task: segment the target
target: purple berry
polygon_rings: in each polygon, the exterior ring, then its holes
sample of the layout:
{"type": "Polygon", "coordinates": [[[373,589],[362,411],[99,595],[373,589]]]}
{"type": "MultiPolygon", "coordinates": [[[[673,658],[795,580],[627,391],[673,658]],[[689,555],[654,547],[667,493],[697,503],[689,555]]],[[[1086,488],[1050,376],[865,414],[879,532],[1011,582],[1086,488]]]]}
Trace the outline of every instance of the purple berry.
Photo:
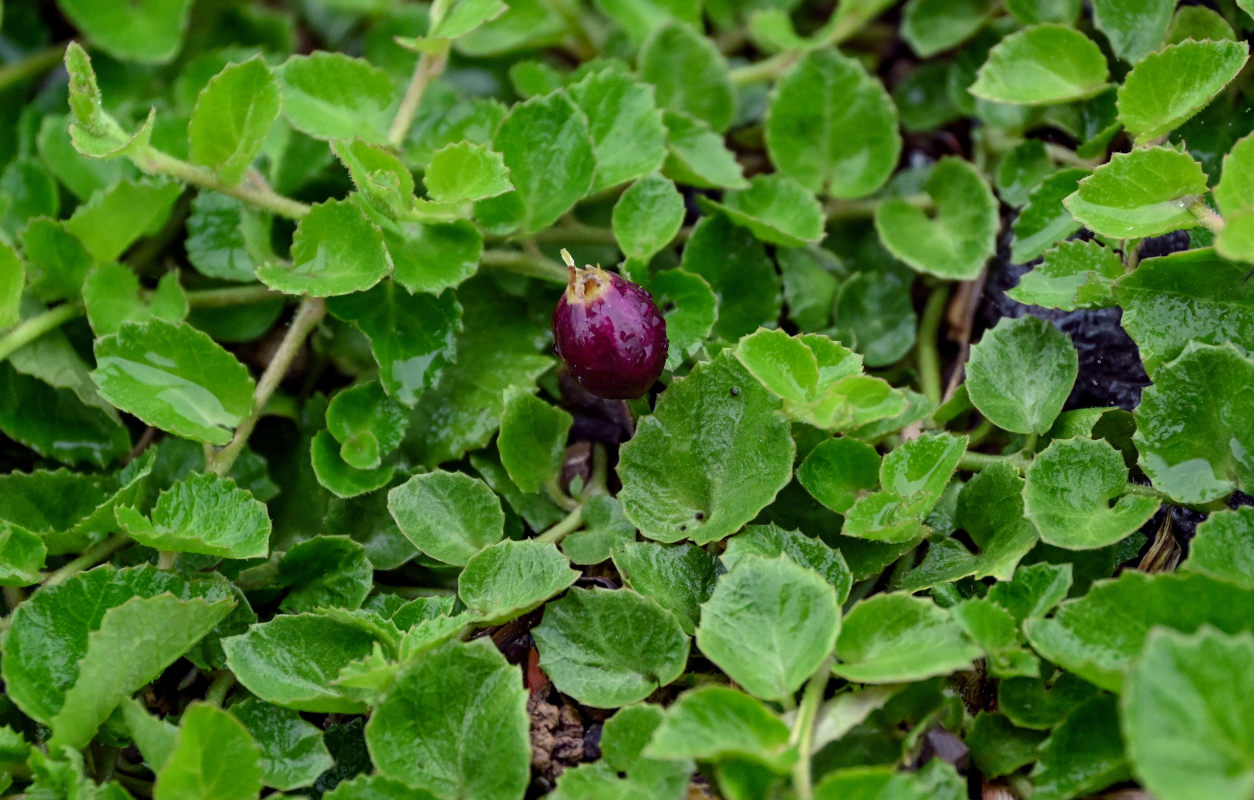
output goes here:
{"type": "Polygon", "coordinates": [[[600,267],[577,268],[568,253],[563,249],[562,254],[569,268],[570,282],[554,310],[553,327],[557,353],[565,362],[578,383],[591,393],[607,399],[631,399],[641,396],[654,384],[664,367],[668,350],[665,321],[647,290],[600,267]]]}

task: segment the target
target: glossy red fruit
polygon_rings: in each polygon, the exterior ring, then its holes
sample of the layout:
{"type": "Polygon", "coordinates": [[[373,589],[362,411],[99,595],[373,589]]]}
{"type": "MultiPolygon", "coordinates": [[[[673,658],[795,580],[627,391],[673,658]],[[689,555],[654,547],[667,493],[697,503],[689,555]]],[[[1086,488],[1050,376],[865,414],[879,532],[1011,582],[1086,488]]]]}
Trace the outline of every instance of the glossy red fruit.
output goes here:
{"type": "Polygon", "coordinates": [[[665,321],[647,290],[600,267],[578,268],[564,249],[562,253],[570,272],[570,282],[553,313],[553,330],[557,351],[579,384],[592,393],[607,399],[629,399],[641,396],[654,384],[664,367],[668,350],[665,321]]]}

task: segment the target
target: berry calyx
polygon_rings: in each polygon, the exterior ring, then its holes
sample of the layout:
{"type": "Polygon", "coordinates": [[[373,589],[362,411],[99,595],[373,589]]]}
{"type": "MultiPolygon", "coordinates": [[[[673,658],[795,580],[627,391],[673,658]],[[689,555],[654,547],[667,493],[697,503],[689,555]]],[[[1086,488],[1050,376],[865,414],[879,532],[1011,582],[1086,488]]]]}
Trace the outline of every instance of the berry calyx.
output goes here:
{"type": "Polygon", "coordinates": [[[599,266],[578,268],[567,251],[562,249],[562,256],[568,267],[569,282],[553,313],[553,330],[557,352],[580,385],[592,393],[607,399],[631,399],[643,395],[656,381],[665,365],[668,349],[665,321],[647,290],[599,266]]]}

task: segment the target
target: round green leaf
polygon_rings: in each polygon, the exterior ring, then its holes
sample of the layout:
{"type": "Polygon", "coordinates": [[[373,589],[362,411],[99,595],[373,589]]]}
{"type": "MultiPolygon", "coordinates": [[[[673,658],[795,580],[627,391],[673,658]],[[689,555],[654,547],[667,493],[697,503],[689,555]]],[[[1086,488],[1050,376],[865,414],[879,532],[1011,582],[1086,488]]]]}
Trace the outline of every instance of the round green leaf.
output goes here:
{"type": "Polygon", "coordinates": [[[1220,13],[1204,6],[1181,6],[1175,12],[1165,41],[1168,45],[1180,43],[1187,40],[1209,40],[1222,41],[1236,38],[1233,28],[1220,13]]]}
{"type": "Polygon", "coordinates": [[[1155,375],[1155,383],[1144,390],[1140,404],[1134,412],[1137,430],[1133,438],[1140,456],[1140,466],[1156,487],[1178,502],[1199,504],[1224,497],[1236,489],[1247,490],[1254,487],[1254,394],[1246,390],[1254,383],[1254,361],[1240,354],[1232,344],[1221,346],[1189,344],[1179,358],[1162,366],[1155,375]]]}
{"type": "Polygon", "coordinates": [[[989,12],[990,0],[909,0],[903,12],[901,36],[920,58],[928,58],[958,45],[973,35],[982,27],[989,12]]]}
{"type": "Polygon", "coordinates": [[[501,427],[497,445],[502,463],[515,485],[525,493],[541,492],[548,480],[557,476],[561,468],[568,435],[574,419],[569,413],[535,396],[526,390],[512,388],[506,391],[505,405],[501,418],[501,427]]]}
{"type": "Polygon", "coordinates": [[[797,480],[813,497],[832,510],[842,514],[848,511],[863,492],[874,489],[879,483],[880,458],[874,447],[856,439],[844,437],[826,440],[811,450],[797,470],[797,480]]]}
{"type": "Polygon", "coordinates": [[[1248,701],[1254,690],[1254,675],[1248,667],[1254,660],[1254,635],[1227,636],[1206,628],[1190,638],[1169,630],[1153,630],[1130,676],[1122,700],[1123,734],[1133,769],[1149,791],[1162,800],[1186,800],[1203,797],[1219,800],[1242,800],[1254,794],[1254,709],[1248,701]]]}
{"type": "Polygon", "coordinates": [[[778,278],[765,250],[765,246],[746,229],[735,225],[722,214],[704,216],[697,224],[684,248],[681,268],[704,279],[718,298],[717,321],[713,331],[722,338],[734,340],[765,323],[773,322],[779,317],[780,305],[778,278]]]}
{"type": "Polygon", "coordinates": [[[1062,243],[1044,254],[1044,261],[1022,277],[1019,284],[1007,293],[1013,299],[1028,305],[1035,305],[1072,311],[1078,308],[1097,308],[1113,305],[1112,282],[1124,274],[1122,259],[1116,251],[1091,240],[1075,240],[1062,243]]]}
{"type": "Polygon", "coordinates": [[[911,295],[909,277],[904,279],[879,270],[855,273],[841,284],[832,310],[834,325],[830,334],[862,355],[868,367],[888,366],[900,360],[915,345],[918,322],[911,295]]]}
{"type": "Polygon", "coordinates": [[[193,703],[183,714],[173,748],[165,762],[157,771],[153,792],[153,800],[184,800],[191,797],[200,800],[225,800],[258,796],[262,788],[262,751],[243,724],[228,712],[208,703],[193,703]]]}
{"type": "Polygon", "coordinates": [[[328,405],[326,413],[327,429],[341,445],[340,452],[342,459],[351,466],[360,469],[373,469],[379,466],[381,457],[389,454],[397,448],[403,439],[407,420],[403,407],[387,397],[378,381],[368,381],[348,388],[336,394],[328,405]]]}
{"type": "Polygon", "coordinates": [[[483,482],[462,473],[435,471],[414,476],[388,492],[388,508],[401,531],[418,549],[430,556],[446,563],[464,566],[472,556],[485,547],[501,540],[504,534],[504,515],[498,498],[483,482]]]}
{"type": "Polygon", "coordinates": [[[331,768],[334,763],[323,740],[322,731],[304,719],[295,711],[280,708],[255,698],[250,697],[229,707],[230,713],[243,724],[261,749],[261,768],[265,785],[282,790],[295,789],[312,784],[320,774],[331,768]]]}
{"type": "Polygon", "coordinates": [[[392,270],[392,262],[380,231],[359,208],[350,202],[332,199],[315,206],[300,220],[293,238],[290,264],[269,263],[259,266],[256,271],[258,279],[272,288],[290,294],[324,297],[360,292],[375,285],[392,270]]]}
{"type": "Polygon", "coordinates": [[[689,654],[689,640],[676,618],[653,601],[631,590],[573,589],[561,599],[546,606],[543,622],[532,631],[540,657],[540,665],[558,689],[586,705],[602,708],[614,708],[644,699],[659,687],[669,684],[682,673],[689,654]]]}
{"type": "Polygon", "coordinates": [[[1222,41],[1190,41],[1169,46],[1148,55],[1128,74],[1118,91],[1117,107],[1120,121],[1139,144],[1158,139],[1176,128],[1202,109],[1238,74],[1248,58],[1248,45],[1244,42],[1222,41]]]}
{"type": "Polygon", "coordinates": [[[232,559],[263,558],[268,554],[271,525],[266,506],[250,493],[238,487],[233,479],[210,474],[192,474],[162,492],[149,516],[145,517],[136,508],[120,507],[115,512],[119,523],[133,539],[155,549],[211,555],[232,559]]]}
{"type": "Polygon", "coordinates": [[[212,444],[223,445],[230,441],[233,429],[252,412],[254,383],[247,369],[207,335],[184,324],[175,325],[155,319],[144,323],[124,323],[117,333],[101,337],[95,341],[96,369],[89,374],[103,397],[118,408],[134,415],[149,424],[180,436],[212,444]]]}
{"type": "Polygon", "coordinates": [[[1066,168],[1058,171],[1042,180],[1030,193],[1027,203],[1016,218],[1013,227],[1014,237],[1011,244],[1011,263],[1021,264],[1034,260],[1055,244],[1079,230],[1082,226],[1063,205],[1064,199],[1075,192],[1079,181],[1090,174],[1088,170],[1080,168],[1066,168]]]}
{"type": "Polygon", "coordinates": [[[552,224],[591,189],[597,163],[587,118],[564,91],[534,98],[513,107],[497,129],[492,148],[503,156],[514,191],[476,203],[476,213],[488,226],[505,231],[517,229],[520,233],[532,233],[552,224]]]}
{"type": "Polygon", "coordinates": [[[1227,216],[1223,229],[1216,235],[1214,243],[1215,250],[1223,257],[1249,263],[1254,261],[1254,212],[1248,209],[1227,216]]]}
{"type": "Polygon", "coordinates": [[[485,146],[467,141],[462,141],[442,148],[433,154],[424,174],[423,181],[432,200],[451,203],[479,200],[500,195],[513,188],[501,154],[491,150],[485,146]]]}
{"type": "Polygon", "coordinates": [[[391,481],[395,468],[392,462],[369,469],[359,469],[346,462],[341,454],[343,448],[327,430],[321,430],[315,434],[310,444],[310,460],[317,482],[338,498],[352,498],[381,488],[391,481]]]}
{"type": "Polygon", "coordinates": [[[613,230],[621,250],[630,258],[648,259],[662,249],[674,238],[682,224],[684,213],[683,199],[672,181],[657,174],[649,174],[634,182],[620,197],[614,207],[612,219],[613,230]]]}
{"type": "Polygon", "coordinates": [[[660,397],[654,414],[641,420],[634,438],[621,448],[618,472],[624,486],[619,495],[627,518],[648,537],[669,543],[686,539],[702,544],[729,536],[754,517],[790,479],[794,449],[787,421],[776,412],[778,402],[726,351],[712,361],[697,366],[687,377],[675,381],[660,397]]]}
{"type": "Polygon", "coordinates": [[[458,580],[458,593],[470,613],[484,625],[499,625],[528,612],[574,583],[581,573],[571,568],[569,560],[550,542],[504,540],[484,548],[469,559],[458,580]]]}
{"type": "Polygon", "coordinates": [[[188,127],[190,161],[212,168],[227,185],[237,183],[247,171],[279,113],[280,99],[278,83],[264,61],[257,56],[241,64],[230,64],[211,79],[199,96],[188,127]]]}
{"type": "Polygon", "coordinates": [[[1179,356],[1190,343],[1221,345],[1230,343],[1246,355],[1254,355],[1254,283],[1247,279],[1248,266],[1225,261],[1208,248],[1172,254],[1166,257],[1146,260],[1115,284],[1115,298],[1123,309],[1122,325],[1136,343],[1147,372],[1153,377],[1166,362],[1179,356]]]}
{"type": "Polygon", "coordinates": [[[717,575],[716,559],[700,547],[687,543],[669,545],[633,539],[614,545],[612,552],[613,561],[626,586],[653,600],[674,614],[687,634],[693,635],[700,616],[700,606],[710,597],[717,575]]]}
{"type": "Polygon", "coordinates": [[[346,536],[330,536],[318,535],[291,546],[280,561],[276,583],[288,590],[279,607],[290,614],[325,608],[343,608],[354,610],[360,607],[373,586],[374,570],[363,545],[346,536]]]}
{"type": "Polygon", "coordinates": [[[748,185],[742,174],[742,168],[719,134],[714,133],[704,121],[683,113],[668,110],[663,113],[664,124],[667,129],[668,154],[662,171],[665,176],[681,183],[701,188],[742,188],[748,185]]]}
{"type": "Polygon", "coordinates": [[[318,51],[308,55],[291,56],[279,71],[283,113],[294,128],[315,138],[328,140],[357,138],[368,142],[386,143],[392,108],[397,96],[391,79],[385,71],[365,61],[340,53],[318,51]]]}
{"type": "Polygon", "coordinates": [[[9,362],[0,365],[0,429],[6,436],[44,456],[68,465],[89,464],[103,468],[126,455],[132,447],[130,433],[116,417],[97,405],[88,405],[71,388],[61,388],[20,372],[9,362]],[[31,409],[40,409],[40,414],[31,413],[31,409]]]}
{"type": "Polygon", "coordinates": [[[726,757],[747,758],[784,773],[796,758],[795,752],[789,752],[789,728],[783,721],[759,701],[731,687],[714,685],[693,689],[685,693],[672,705],[643,752],[648,757],[673,760],[688,759],[712,761],[726,757]]]}
{"type": "Polygon", "coordinates": [[[959,158],[946,157],[933,167],[923,186],[924,190],[934,201],[935,209],[930,213],[902,199],[888,199],[876,210],[875,225],[884,246],[896,257],[916,270],[948,279],[967,280],[975,278],[995,251],[1000,219],[997,201],[991,189],[973,165],[959,158]]]}
{"type": "Polygon", "coordinates": [[[1254,507],[1247,506],[1213,513],[1197,527],[1195,537],[1189,542],[1189,557],[1179,569],[1192,572],[1201,572],[1246,588],[1254,588],[1254,507]]]}
{"type": "Polygon", "coordinates": [[[835,590],[838,602],[842,602],[847,598],[852,585],[852,576],[841,552],[830,547],[820,538],[809,536],[797,530],[786,530],[775,524],[747,526],[745,530],[729,541],[726,549],[719,559],[727,570],[733,570],[740,561],[749,556],[762,556],[766,558],[773,558],[782,554],[787,556],[795,563],[817,573],[835,590]]]}
{"type": "Polygon", "coordinates": [[[736,109],[736,95],[729,79],[726,61],[713,42],[691,26],[672,22],[656,29],[640,48],[639,71],[642,79],[654,85],[659,106],[688,114],[707,123],[713,131],[721,133],[732,123],[736,109]]]}
{"type": "Polygon", "coordinates": [[[1003,318],[972,347],[967,369],[967,389],[972,402],[983,415],[1003,429],[1019,433],[1044,433],[1050,429],[1072,389],[1078,373],[1078,355],[1069,338],[1050,324],[1033,316],[1025,316],[1017,319],[1003,318]]]}
{"type": "Polygon", "coordinates": [[[1034,797],[1044,800],[1064,800],[1087,796],[1110,785],[1129,778],[1130,774],[1118,725],[1118,716],[1115,698],[1110,695],[1098,695],[1077,706],[1040,746],[1037,764],[1031,775],[1036,787],[1034,797]]]}
{"type": "Polygon", "coordinates": [[[1254,207],[1254,147],[1254,135],[1247,135],[1236,142],[1224,157],[1221,179],[1214,189],[1214,198],[1220,209],[1225,215],[1232,215],[1254,207]]]}
{"type": "Polygon", "coordinates": [[[1049,544],[1074,550],[1099,548],[1118,542],[1141,527],[1157,510],[1159,502],[1156,498],[1134,495],[1121,496],[1128,481],[1127,468],[1120,453],[1104,440],[1077,438],[1057,440],[1035,457],[1027,473],[1024,494],[1025,512],[1040,531],[1041,539],[1049,544]]]}
{"type": "Polygon", "coordinates": [[[709,336],[718,316],[717,299],[709,283],[703,278],[680,268],[660,271],[648,282],[648,288],[658,306],[663,310],[669,344],[667,368],[674,370],[687,358],[698,352],[709,336]]]}
{"type": "Polygon", "coordinates": [[[918,680],[969,668],[972,661],[982,654],[982,649],[969,640],[947,611],[933,604],[930,600],[902,594],[881,594],[857,603],[845,617],[836,648],[840,661],[833,669],[836,674],[851,681],[862,683],[889,683],[918,680]]]}
{"type": "Polygon", "coordinates": [[[570,87],[571,97],[588,118],[590,132],[597,161],[595,177],[590,191],[598,192],[660,169],[666,156],[666,131],[661,114],[655,105],[653,89],[619,70],[606,69],[588,75],[570,87]]]}
{"type": "Polygon", "coordinates": [[[701,621],[695,633],[698,646],[705,655],[750,693],[765,700],[781,700],[791,696],[833,650],[840,627],[840,613],[835,590],[820,574],[803,567],[784,555],[772,559],[747,555],[719,580],[709,600],[702,605],[701,621]]]}
{"type": "Polygon", "coordinates": [[[120,7],[100,3],[95,0],[59,0],[57,5],[75,27],[86,35],[93,44],[118,59],[150,63],[165,63],[174,58],[180,50],[191,7],[191,0],[137,0],[120,7]]]}
{"type": "Polygon", "coordinates": [[[1043,105],[1068,102],[1089,97],[1105,88],[1108,75],[1106,60],[1097,44],[1075,29],[1061,25],[1047,24],[1027,28],[1007,36],[990,51],[987,60],[978,72],[976,82],[968,89],[973,95],[990,101],[1029,105],[1043,105]]]}
{"type": "Polygon", "coordinates": [[[707,201],[708,205],[721,209],[734,224],[748,228],[760,241],[783,246],[799,246],[820,241],[824,235],[824,218],[821,206],[815,197],[796,180],[780,174],[770,174],[751,177],[749,188],[726,192],[723,203],[707,201]]]}
{"type": "Polygon", "coordinates": [[[366,725],[366,741],[372,760],[380,772],[443,797],[457,796],[485,800],[518,800],[529,782],[531,750],[528,735],[527,694],[516,668],[507,663],[488,637],[466,643],[453,641],[424,654],[399,674],[366,725]]]}
{"type": "Polygon", "coordinates": [[[1093,0],[1092,7],[1093,22],[1109,41],[1116,55],[1129,62],[1136,63],[1162,44],[1177,0],[1093,0]]]}
{"type": "Polygon", "coordinates": [[[1064,199],[1063,204],[1080,223],[1099,234],[1119,238],[1150,237],[1197,224],[1184,202],[1207,192],[1206,177],[1198,163],[1187,153],[1164,147],[1150,147],[1117,154],[1079,183],[1075,192],[1064,199]]]}
{"type": "Polygon", "coordinates": [[[483,248],[482,234],[474,224],[465,219],[449,223],[401,223],[393,230],[384,230],[384,240],[394,264],[393,279],[411,292],[441,293],[444,289],[456,287],[469,278],[477,271],[483,248]]]}
{"type": "Polygon", "coordinates": [[[882,84],[870,75],[855,61],[832,48],[810,51],[776,83],[768,103],[765,131],[769,158],[781,173],[794,177],[812,192],[845,198],[864,197],[882,186],[896,167],[901,148],[896,109],[882,84]]]}

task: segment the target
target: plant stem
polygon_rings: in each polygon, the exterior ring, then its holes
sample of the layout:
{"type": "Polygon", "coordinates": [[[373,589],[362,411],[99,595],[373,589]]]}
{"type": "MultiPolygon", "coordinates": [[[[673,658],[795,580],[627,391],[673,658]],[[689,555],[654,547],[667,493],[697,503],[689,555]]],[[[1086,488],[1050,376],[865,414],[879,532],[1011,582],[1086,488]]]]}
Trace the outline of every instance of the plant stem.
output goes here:
{"type": "Polygon", "coordinates": [[[56,585],[71,577],[79,572],[99,564],[108,558],[115,552],[130,542],[129,536],[117,533],[89,547],[80,555],[45,577],[41,585],[44,588],[56,585]]]}
{"type": "Polygon", "coordinates": [[[215,673],[214,677],[205,694],[205,701],[214,705],[221,707],[227,695],[236,683],[236,677],[228,670],[223,670],[215,673]]]}
{"type": "MultiPolygon", "coordinates": [[[[530,238],[537,242],[555,242],[565,244],[590,244],[617,245],[617,239],[611,229],[579,223],[561,224],[538,231],[530,238]]],[[[509,237],[488,235],[484,238],[493,242],[505,242],[509,237]]]]}
{"type": "Polygon", "coordinates": [[[829,655],[812,675],[806,684],[789,741],[798,748],[798,759],[792,771],[793,787],[799,800],[812,800],[813,794],[810,751],[812,747],[815,718],[830,676],[832,660],[829,655]]]}
{"type": "Polygon", "coordinates": [[[60,305],[22,321],[0,339],[0,363],[8,358],[13,352],[58,328],[63,324],[84,314],[85,309],[82,303],[75,301],[60,305]]]}
{"type": "Polygon", "coordinates": [[[1007,455],[999,455],[989,454],[972,451],[967,451],[960,459],[958,468],[969,471],[978,471],[995,464],[1008,463],[1017,468],[1021,467],[1024,461],[1023,456],[1019,453],[1007,455]]]}
{"type": "Polygon", "coordinates": [[[572,511],[578,508],[579,503],[565,493],[560,486],[558,476],[554,475],[547,480],[544,488],[551,501],[560,508],[567,511],[572,511]]]}
{"type": "Polygon", "coordinates": [[[228,184],[220,179],[212,170],[180,160],[149,146],[133,158],[137,166],[146,173],[171,176],[187,183],[217,191],[281,216],[299,220],[311,210],[311,206],[278,194],[268,187],[251,182],[228,184]]]}
{"type": "Polygon", "coordinates": [[[447,46],[435,54],[423,52],[419,58],[404,95],[389,129],[388,138],[393,147],[400,148],[408,134],[422,99],[430,83],[444,71],[448,58],[447,46]]]}
{"type": "Polygon", "coordinates": [[[16,84],[41,74],[59,65],[63,59],[65,50],[69,43],[62,43],[27,56],[18,61],[0,67],[0,92],[16,84]]]}
{"type": "Polygon", "coordinates": [[[938,334],[949,295],[949,284],[942,284],[935,287],[927,300],[920,326],[916,348],[921,387],[924,393],[932,403],[939,405],[942,398],[942,384],[938,348],[938,334]]]}
{"type": "Polygon", "coordinates": [[[564,285],[568,282],[567,269],[551,259],[511,250],[485,250],[481,257],[481,264],[485,266],[510,270],[521,274],[546,280],[564,285]]]}
{"type": "Polygon", "coordinates": [[[175,569],[178,555],[178,551],[160,550],[158,554],[157,568],[164,571],[171,571],[175,569]]]}
{"type": "Polygon", "coordinates": [[[305,298],[292,321],[287,332],[259,380],[255,390],[252,413],[237,427],[233,439],[218,452],[208,466],[209,470],[219,475],[226,475],[238,457],[262,414],[268,401],[278,386],[309,335],[317,326],[325,314],[326,308],[323,298],[305,298]]]}
{"type": "Polygon", "coordinates": [[[1200,196],[1188,204],[1187,209],[1196,220],[1215,234],[1224,230],[1225,222],[1223,217],[1210,208],[1200,196]]]}
{"type": "Polygon", "coordinates": [[[267,300],[285,298],[283,294],[272,290],[263,285],[243,285],[211,289],[197,290],[187,292],[188,305],[193,308],[215,308],[239,305],[249,305],[267,300]]]}
{"type": "Polygon", "coordinates": [[[555,524],[547,530],[535,537],[536,542],[557,544],[568,534],[578,529],[583,524],[582,511],[582,506],[576,506],[565,518],[555,524]]]}
{"type": "Polygon", "coordinates": [[[830,220],[873,217],[881,205],[888,200],[898,200],[921,209],[928,210],[934,207],[935,200],[927,193],[919,193],[895,197],[878,197],[853,200],[832,199],[825,204],[824,211],[826,218],[830,220]]]}

